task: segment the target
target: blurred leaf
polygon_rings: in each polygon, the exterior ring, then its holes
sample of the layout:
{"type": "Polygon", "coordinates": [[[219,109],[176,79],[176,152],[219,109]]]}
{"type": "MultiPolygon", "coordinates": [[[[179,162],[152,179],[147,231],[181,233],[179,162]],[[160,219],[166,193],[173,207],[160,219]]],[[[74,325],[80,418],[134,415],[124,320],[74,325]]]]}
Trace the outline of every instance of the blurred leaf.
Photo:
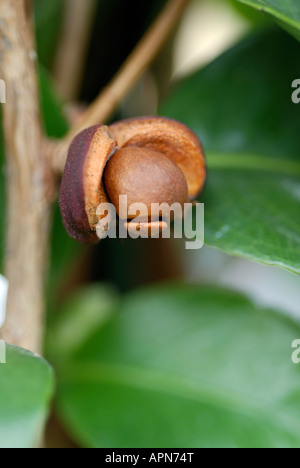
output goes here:
{"type": "Polygon", "coordinates": [[[68,125],[62,109],[62,104],[56,95],[54,85],[47,70],[41,65],[39,69],[40,79],[40,83],[41,103],[44,122],[46,132],[49,137],[58,138],[62,137],[68,130],[68,125]]]}
{"type": "Polygon", "coordinates": [[[38,55],[40,63],[49,68],[50,68],[55,50],[60,36],[60,28],[63,15],[63,0],[35,0],[34,3],[35,25],[38,55]]]}
{"type": "Polygon", "coordinates": [[[10,345],[6,345],[6,364],[0,364],[0,448],[31,448],[38,442],[48,410],[48,406],[53,389],[53,373],[51,368],[44,359],[23,349],[14,347],[10,345]]]}
{"type": "Polygon", "coordinates": [[[109,323],[96,332],[74,356],[71,362],[62,369],[58,397],[58,411],[70,431],[83,446],[112,448],[137,447],[182,447],[297,447],[300,443],[300,421],[295,409],[300,403],[299,368],[291,362],[291,342],[299,336],[299,327],[273,311],[257,309],[246,299],[236,294],[215,289],[202,289],[197,286],[174,285],[147,289],[135,293],[126,298],[120,311],[109,323]]]}
{"type": "Polygon", "coordinates": [[[293,35],[300,41],[300,7],[299,0],[236,0],[243,4],[250,6],[259,11],[265,13],[270,16],[278,22],[282,27],[293,35]]]}
{"type": "Polygon", "coordinates": [[[51,253],[51,260],[49,273],[48,277],[49,281],[48,285],[49,295],[49,300],[54,299],[53,294],[55,288],[71,276],[74,271],[74,265],[78,265],[78,261],[80,258],[80,254],[84,248],[83,246],[69,237],[64,228],[58,203],[57,201],[54,207],[50,249],[51,253]]]}
{"type": "Polygon", "coordinates": [[[300,75],[300,61],[294,58],[299,56],[299,43],[280,31],[271,31],[248,38],[201,71],[184,80],[161,109],[161,114],[181,120],[191,127],[203,141],[207,155],[208,177],[205,191],[201,198],[205,203],[206,214],[205,225],[206,242],[231,254],[242,256],[267,264],[278,265],[300,274],[300,225],[298,221],[300,206],[300,161],[299,157],[300,139],[298,125],[300,117],[300,107],[291,102],[292,81],[300,75]]]}
{"type": "Polygon", "coordinates": [[[229,0],[230,5],[233,7],[235,11],[239,13],[239,15],[251,22],[255,27],[259,27],[264,26],[267,24],[271,23],[271,17],[266,16],[261,14],[260,11],[256,10],[249,6],[244,4],[240,4],[238,0],[229,0]]]}
{"type": "Polygon", "coordinates": [[[65,359],[79,348],[95,330],[99,329],[112,315],[117,307],[118,296],[115,290],[110,287],[96,284],[97,285],[91,285],[76,293],[63,307],[55,321],[49,328],[48,332],[47,347],[47,354],[52,358],[65,359]]]}

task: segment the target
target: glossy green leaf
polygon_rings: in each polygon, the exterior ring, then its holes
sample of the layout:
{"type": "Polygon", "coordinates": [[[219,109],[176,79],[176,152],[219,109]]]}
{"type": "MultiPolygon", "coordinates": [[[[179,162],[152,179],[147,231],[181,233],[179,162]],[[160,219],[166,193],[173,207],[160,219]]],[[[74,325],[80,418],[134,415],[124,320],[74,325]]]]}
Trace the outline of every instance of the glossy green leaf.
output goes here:
{"type": "Polygon", "coordinates": [[[205,233],[207,244],[220,248],[230,254],[243,256],[263,263],[280,266],[300,274],[300,225],[298,221],[300,209],[300,136],[299,131],[300,107],[292,103],[291,97],[293,90],[291,86],[295,78],[300,77],[299,43],[281,31],[269,31],[249,38],[223,55],[209,66],[184,80],[171,95],[161,110],[161,114],[179,119],[191,127],[202,140],[207,154],[208,174],[205,192],[200,198],[206,205],[205,233]]]}
{"type": "Polygon", "coordinates": [[[252,7],[257,10],[270,16],[278,22],[282,27],[288,31],[293,35],[300,41],[300,5],[299,0],[236,0],[241,3],[252,7]]]}
{"type": "MultiPolygon", "coordinates": [[[[14,347],[10,345],[6,345],[6,363],[0,364],[0,448],[29,448],[34,446],[38,443],[48,410],[49,403],[53,389],[53,373],[51,368],[44,359],[23,349],[14,347]]],[[[3,342],[0,342],[0,348],[1,357],[0,362],[5,360],[4,355],[3,342]]]]}
{"type": "Polygon", "coordinates": [[[256,28],[265,26],[271,23],[271,18],[266,15],[261,14],[260,12],[247,5],[240,3],[239,0],[228,0],[230,4],[237,13],[249,22],[256,28]]]}
{"type": "Polygon", "coordinates": [[[90,447],[120,448],[129,447],[181,448],[192,447],[294,447],[300,446],[300,421],[296,410],[300,404],[300,391],[299,387],[300,367],[292,363],[292,343],[300,334],[300,327],[273,311],[256,308],[246,299],[234,293],[195,286],[175,286],[154,287],[134,293],[125,299],[119,314],[92,336],[73,356],[72,360],[60,369],[60,383],[58,395],[58,410],[67,427],[82,445],[90,447]]]}

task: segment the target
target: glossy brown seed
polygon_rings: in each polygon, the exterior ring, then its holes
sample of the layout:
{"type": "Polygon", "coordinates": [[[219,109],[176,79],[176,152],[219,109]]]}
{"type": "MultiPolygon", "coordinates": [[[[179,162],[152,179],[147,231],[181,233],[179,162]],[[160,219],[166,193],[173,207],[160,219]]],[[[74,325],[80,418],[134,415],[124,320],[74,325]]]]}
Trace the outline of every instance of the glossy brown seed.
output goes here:
{"type": "Polygon", "coordinates": [[[114,154],[109,161],[104,172],[104,180],[106,191],[110,200],[115,207],[118,215],[125,219],[131,219],[135,217],[134,211],[128,214],[127,207],[135,203],[142,203],[146,206],[148,213],[147,218],[153,216],[159,216],[159,212],[151,210],[151,204],[158,203],[158,204],[165,203],[169,205],[176,203],[184,204],[188,200],[187,185],[186,180],[182,172],[174,162],[168,157],[159,152],[150,149],[138,147],[125,147],[114,154]],[[127,199],[125,203],[120,204],[120,195],[126,195],[127,199]]]}

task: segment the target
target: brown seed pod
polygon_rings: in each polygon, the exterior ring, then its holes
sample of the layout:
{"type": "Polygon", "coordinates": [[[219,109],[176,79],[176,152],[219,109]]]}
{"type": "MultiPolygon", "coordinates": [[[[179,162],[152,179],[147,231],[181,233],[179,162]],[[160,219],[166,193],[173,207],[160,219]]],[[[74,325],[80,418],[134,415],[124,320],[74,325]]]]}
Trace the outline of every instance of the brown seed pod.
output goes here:
{"type": "MultiPolygon", "coordinates": [[[[170,205],[176,202],[182,204],[196,197],[203,187],[206,175],[205,162],[202,146],[195,134],[183,124],[170,119],[159,117],[145,117],[118,122],[108,127],[100,125],[89,128],[77,135],[70,147],[60,190],[60,205],[63,221],[67,231],[72,237],[83,243],[94,243],[100,241],[95,230],[100,219],[96,212],[99,204],[111,202],[115,206],[117,213],[125,212],[129,220],[132,216],[119,205],[119,195],[127,195],[127,204],[144,203],[152,216],[157,214],[150,211],[151,203],[166,203],[170,205]]],[[[151,223],[145,220],[142,227],[145,231],[151,227],[151,223]]],[[[128,227],[126,220],[124,225],[128,227]]]]}

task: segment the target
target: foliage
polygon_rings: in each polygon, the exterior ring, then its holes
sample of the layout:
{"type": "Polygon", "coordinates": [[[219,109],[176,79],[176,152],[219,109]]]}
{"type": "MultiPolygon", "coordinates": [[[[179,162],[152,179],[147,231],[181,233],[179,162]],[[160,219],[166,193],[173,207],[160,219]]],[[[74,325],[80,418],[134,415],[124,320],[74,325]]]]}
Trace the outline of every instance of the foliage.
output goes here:
{"type": "Polygon", "coordinates": [[[42,431],[46,416],[48,412],[49,402],[53,392],[54,380],[53,371],[47,362],[43,359],[25,350],[8,345],[6,347],[6,364],[0,364],[0,412],[1,416],[0,421],[0,448],[29,448],[35,445],[39,442],[38,438],[42,437],[42,431]]]}
{"type": "Polygon", "coordinates": [[[299,199],[300,177],[298,119],[299,109],[291,101],[291,85],[296,76],[300,76],[300,65],[294,58],[298,51],[300,44],[283,33],[271,30],[251,36],[226,53],[206,68],[185,79],[176,89],[161,109],[162,113],[186,122],[202,139],[207,153],[208,179],[203,199],[206,208],[205,231],[207,243],[231,254],[242,256],[268,264],[282,266],[296,273],[300,273],[300,227],[296,219],[300,209],[299,199]]]}

